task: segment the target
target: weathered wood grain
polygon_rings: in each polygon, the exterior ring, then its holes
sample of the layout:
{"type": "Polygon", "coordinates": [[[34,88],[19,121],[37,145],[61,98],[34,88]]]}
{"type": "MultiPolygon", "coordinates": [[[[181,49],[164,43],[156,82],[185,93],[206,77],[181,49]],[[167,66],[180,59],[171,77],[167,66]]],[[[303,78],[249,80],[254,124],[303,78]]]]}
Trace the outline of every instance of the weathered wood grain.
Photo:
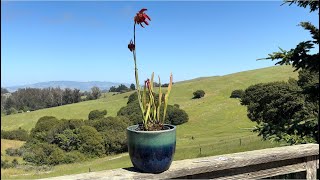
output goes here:
{"type": "Polygon", "coordinates": [[[118,169],[72,175],[50,178],[52,180],[69,180],[104,179],[161,179],[184,178],[221,178],[240,179],[261,178],[297,172],[306,171],[308,166],[310,170],[308,177],[313,178],[315,169],[319,162],[319,144],[305,144],[300,145],[272,148],[245,152],[215,156],[192,159],[188,159],[179,161],[174,161],[171,166],[170,169],[165,172],[158,174],[139,173],[132,168],[122,169],[118,169]]]}
{"type": "Polygon", "coordinates": [[[306,179],[309,180],[313,180],[317,179],[316,174],[317,176],[317,165],[319,162],[318,163],[319,157],[320,156],[309,156],[307,157],[306,158],[306,167],[307,175],[306,179]]]}

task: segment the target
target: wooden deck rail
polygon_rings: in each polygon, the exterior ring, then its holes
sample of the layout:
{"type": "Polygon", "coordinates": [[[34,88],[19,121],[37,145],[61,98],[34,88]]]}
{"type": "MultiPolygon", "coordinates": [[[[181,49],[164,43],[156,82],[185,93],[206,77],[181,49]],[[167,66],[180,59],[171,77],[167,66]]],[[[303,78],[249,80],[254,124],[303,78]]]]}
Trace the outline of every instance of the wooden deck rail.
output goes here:
{"type": "Polygon", "coordinates": [[[317,172],[317,168],[319,168],[319,144],[305,144],[299,145],[281,147],[258,150],[244,152],[238,153],[207,157],[174,161],[168,171],[158,174],[137,173],[133,168],[126,168],[79,174],[48,178],[52,180],[76,180],[116,179],[188,179],[192,178],[201,179],[210,179],[214,178],[221,179],[257,179],[293,173],[305,171],[307,172],[306,179],[316,179],[317,172]]]}

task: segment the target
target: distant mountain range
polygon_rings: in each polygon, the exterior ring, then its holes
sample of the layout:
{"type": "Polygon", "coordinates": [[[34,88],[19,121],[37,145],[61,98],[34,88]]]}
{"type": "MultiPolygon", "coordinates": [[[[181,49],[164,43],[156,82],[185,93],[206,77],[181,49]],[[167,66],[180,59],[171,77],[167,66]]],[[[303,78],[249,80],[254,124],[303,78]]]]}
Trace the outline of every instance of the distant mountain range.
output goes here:
{"type": "Polygon", "coordinates": [[[80,91],[90,91],[93,86],[96,86],[100,88],[100,90],[109,90],[111,86],[116,86],[116,87],[121,84],[123,84],[127,86],[128,88],[130,85],[131,84],[123,83],[110,82],[102,81],[92,81],[86,82],[68,81],[51,81],[47,82],[42,82],[33,84],[16,86],[5,87],[9,92],[13,92],[19,89],[20,88],[28,88],[26,87],[35,88],[42,88],[55,87],[59,87],[63,89],[68,88],[74,89],[75,88],[80,89],[80,91]]]}

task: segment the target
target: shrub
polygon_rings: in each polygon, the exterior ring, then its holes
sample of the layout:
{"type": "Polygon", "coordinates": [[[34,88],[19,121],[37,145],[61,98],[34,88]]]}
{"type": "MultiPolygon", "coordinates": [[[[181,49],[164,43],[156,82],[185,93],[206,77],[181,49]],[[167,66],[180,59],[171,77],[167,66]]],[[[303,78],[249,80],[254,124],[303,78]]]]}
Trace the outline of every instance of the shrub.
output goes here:
{"type": "Polygon", "coordinates": [[[1,168],[5,169],[13,167],[11,166],[13,165],[9,163],[8,160],[2,160],[1,158],[1,168]]]}
{"type": "Polygon", "coordinates": [[[53,150],[48,158],[48,164],[51,165],[56,165],[65,163],[65,156],[64,151],[59,148],[55,147],[54,150],[53,150]]]}
{"type": "MultiPolygon", "coordinates": [[[[125,106],[121,108],[120,109],[117,113],[117,116],[125,116],[130,115],[134,113],[138,113],[142,118],[142,113],[139,111],[141,111],[140,109],[138,100],[134,100],[136,101],[133,101],[129,103],[125,106]]],[[[130,97],[129,98],[130,100],[130,97]]]]}
{"type": "Polygon", "coordinates": [[[59,121],[60,123],[58,124],[48,132],[45,138],[45,141],[49,143],[59,144],[55,141],[57,140],[56,137],[57,134],[63,134],[65,130],[70,129],[70,130],[74,130],[79,128],[84,125],[85,125],[85,122],[82,120],[75,119],[65,120],[67,119],[63,119],[59,121]]]}
{"type": "Polygon", "coordinates": [[[102,134],[104,143],[104,146],[107,154],[122,152],[126,151],[127,148],[126,143],[126,129],[128,125],[132,124],[130,120],[127,117],[123,116],[118,116],[116,117],[109,117],[94,121],[89,122],[89,125],[93,126],[94,128],[102,134]]]}
{"type": "Polygon", "coordinates": [[[33,163],[37,165],[53,164],[54,165],[58,164],[63,163],[63,160],[60,159],[63,159],[59,156],[63,156],[60,154],[64,152],[56,146],[51,144],[45,143],[38,143],[36,144],[29,144],[29,146],[23,156],[23,160],[24,160],[28,162],[33,163]]]}
{"type": "Polygon", "coordinates": [[[168,111],[166,117],[166,123],[168,123],[174,125],[178,125],[188,122],[189,118],[187,113],[185,111],[174,106],[168,106],[168,111]]]}
{"type": "Polygon", "coordinates": [[[46,116],[39,118],[39,119],[36,124],[34,129],[33,130],[34,133],[39,132],[46,132],[48,131],[58,124],[59,124],[59,120],[56,118],[52,116],[46,116]]]}
{"type": "Polygon", "coordinates": [[[80,162],[86,159],[84,154],[83,154],[78,151],[73,151],[66,153],[65,158],[65,163],[71,163],[80,162]]]}
{"type": "Polygon", "coordinates": [[[28,132],[26,130],[19,128],[20,129],[9,131],[1,130],[1,138],[5,139],[16,140],[24,141],[28,140],[29,136],[28,132]]]}
{"type": "Polygon", "coordinates": [[[174,104],[174,107],[180,108],[180,105],[178,104],[174,104]]]}
{"type": "Polygon", "coordinates": [[[22,156],[23,152],[23,151],[24,150],[20,149],[9,148],[5,150],[7,155],[12,156],[22,156]]]}
{"type": "Polygon", "coordinates": [[[123,116],[120,116],[116,117],[109,117],[102,119],[94,121],[90,124],[94,127],[102,134],[104,142],[104,146],[107,154],[123,152],[127,150],[126,141],[126,129],[128,125],[129,121],[129,119],[123,116]]]}
{"type": "Polygon", "coordinates": [[[128,104],[132,102],[133,102],[138,99],[137,92],[133,93],[128,97],[127,105],[128,104]]]}
{"type": "Polygon", "coordinates": [[[135,112],[127,116],[130,121],[132,125],[141,123],[142,121],[142,115],[139,113],[135,112]]]}
{"type": "MultiPolygon", "coordinates": [[[[133,93],[129,96],[127,103],[128,104],[134,102],[138,100],[138,96],[137,92],[133,93]]],[[[158,103],[159,95],[154,93],[155,102],[158,103]]],[[[146,98],[148,102],[149,97],[148,93],[150,92],[147,92],[147,98],[146,98]]],[[[162,94],[162,101],[165,97],[165,94],[162,94]]]]}
{"type": "Polygon", "coordinates": [[[90,120],[93,120],[103,118],[106,114],[107,116],[107,110],[100,111],[98,110],[94,110],[90,112],[88,116],[89,121],[90,120]]]}
{"type": "Polygon", "coordinates": [[[203,90],[198,90],[193,93],[194,97],[192,98],[196,99],[204,97],[205,93],[203,90]]]}
{"type": "Polygon", "coordinates": [[[16,114],[19,112],[14,108],[12,107],[10,108],[6,111],[7,115],[16,114]]]}
{"type": "Polygon", "coordinates": [[[57,146],[63,150],[68,152],[73,150],[77,150],[78,149],[80,145],[80,141],[77,133],[78,129],[65,129],[62,133],[56,134],[55,133],[54,140],[52,143],[57,144],[57,146]]]}
{"type": "Polygon", "coordinates": [[[12,161],[12,167],[17,167],[19,164],[17,160],[17,159],[14,158],[12,161]]]}
{"type": "Polygon", "coordinates": [[[79,151],[89,156],[94,157],[98,157],[103,155],[105,151],[105,149],[103,145],[103,139],[100,133],[94,128],[90,126],[81,126],[79,130],[79,134],[78,136],[81,143],[80,144],[79,151]]]}
{"type": "Polygon", "coordinates": [[[56,165],[60,164],[77,162],[85,159],[84,155],[79,152],[73,151],[67,153],[55,145],[46,143],[36,143],[38,144],[33,144],[28,146],[26,152],[23,156],[23,160],[32,163],[36,165],[56,165]]]}
{"type": "Polygon", "coordinates": [[[240,98],[244,95],[244,91],[240,89],[232,91],[230,98],[240,98]]]}
{"type": "Polygon", "coordinates": [[[43,142],[47,141],[48,132],[52,129],[53,129],[60,123],[61,123],[58,119],[52,116],[43,116],[45,117],[41,117],[37,122],[35,126],[36,127],[31,130],[30,136],[32,139],[36,139],[43,142]]]}

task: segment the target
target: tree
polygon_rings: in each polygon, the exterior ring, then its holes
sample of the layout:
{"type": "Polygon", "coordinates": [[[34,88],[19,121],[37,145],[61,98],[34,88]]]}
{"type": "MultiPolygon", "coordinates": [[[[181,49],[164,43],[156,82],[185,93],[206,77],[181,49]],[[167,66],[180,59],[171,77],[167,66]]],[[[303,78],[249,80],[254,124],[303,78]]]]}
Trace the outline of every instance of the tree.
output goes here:
{"type": "Polygon", "coordinates": [[[8,97],[5,102],[4,107],[4,109],[9,110],[7,109],[14,108],[15,107],[15,103],[16,103],[14,99],[12,98],[14,97],[8,97]]]}
{"type": "Polygon", "coordinates": [[[122,84],[120,84],[117,89],[117,92],[126,92],[130,89],[128,87],[122,84]]]}
{"type": "MultiPolygon", "coordinates": [[[[288,51],[284,50],[280,48],[280,52],[275,52],[271,54],[270,53],[268,58],[262,58],[262,59],[281,60],[276,63],[281,65],[286,64],[286,65],[291,64],[295,68],[297,68],[295,70],[303,69],[308,70],[312,72],[319,72],[319,67],[320,63],[319,58],[319,52],[315,54],[309,54],[310,50],[314,48],[315,46],[319,45],[319,29],[313,25],[309,22],[301,22],[299,25],[304,28],[304,29],[309,31],[312,36],[312,40],[300,42],[296,47],[288,51]]],[[[284,3],[296,4],[301,7],[309,7],[311,12],[315,11],[319,9],[319,2],[317,1],[299,1],[296,0],[292,1],[287,1],[284,3]]]]}
{"type": "Polygon", "coordinates": [[[86,96],[86,100],[94,100],[94,98],[92,94],[93,93],[88,93],[86,96]]]}
{"type": "Polygon", "coordinates": [[[94,110],[89,113],[88,118],[90,120],[100,119],[104,117],[106,114],[107,116],[107,110],[100,111],[98,110],[94,110]]]}
{"type": "Polygon", "coordinates": [[[313,105],[306,103],[306,99],[304,95],[300,93],[302,89],[296,84],[284,82],[273,82],[271,83],[263,83],[251,86],[247,88],[241,100],[241,104],[247,106],[248,112],[248,116],[251,121],[257,122],[258,125],[255,130],[265,139],[271,139],[279,141],[284,140],[292,144],[311,142],[315,142],[317,138],[317,120],[317,113],[314,113],[316,110],[313,105]]]}
{"type": "Polygon", "coordinates": [[[71,89],[67,89],[64,91],[59,88],[46,88],[42,89],[32,88],[22,88],[8,95],[9,96],[1,96],[6,98],[4,99],[11,98],[7,103],[3,98],[2,103],[3,110],[7,110],[11,107],[10,106],[15,108],[17,110],[23,111],[30,110],[34,110],[62,105],[63,104],[72,103],[75,101],[71,98],[72,94],[71,89]]]}
{"type": "Polygon", "coordinates": [[[74,89],[72,95],[72,99],[73,103],[76,103],[81,101],[81,96],[80,89],[74,89]]]}
{"type": "Polygon", "coordinates": [[[131,91],[132,90],[135,90],[136,89],[134,84],[132,83],[130,86],[131,91]]]}
{"type": "Polygon", "coordinates": [[[204,97],[205,93],[203,90],[198,90],[194,92],[193,95],[194,95],[193,99],[196,99],[204,97]]]}
{"type": "Polygon", "coordinates": [[[1,86],[1,94],[9,93],[9,92],[6,88],[2,88],[1,86]]]}
{"type": "Polygon", "coordinates": [[[60,123],[60,121],[56,118],[52,116],[43,116],[45,117],[41,117],[37,122],[34,128],[32,129],[30,133],[30,137],[33,139],[36,139],[44,142],[47,141],[48,132],[60,123]]]}
{"type": "Polygon", "coordinates": [[[77,133],[78,129],[72,129],[74,130],[67,128],[69,129],[66,129],[61,133],[55,135],[54,143],[58,145],[61,149],[67,152],[69,152],[73,150],[77,150],[80,146],[80,141],[77,133]]]}
{"type": "Polygon", "coordinates": [[[243,96],[244,92],[242,89],[240,89],[232,91],[230,98],[241,98],[243,96]]]}
{"type": "Polygon", "coordinates": [[[163,87],[168,87],[169,85],[169,83],[166,83],[161,86],[163,87]]]}
{"type": "MultiPolygon", "coordinates": [[[[284,140],[291,144],[296,144],[310,142],[319,142],[318,136],[319,94],[319,52],[314,54],[310,54],[310,50],[319,45],[319,29],[309,22],[301,22],[299,25],[310,32],[313,40],[300,42],[296,47],[287,51],[280,48],[280,52],[275,52],[269,55],[269,57],[262,59],[280,60],[275,64],[286,65],[290,64],[295,68],[295,72],[299,70],[299,78],[295,85],[294,81],[290,80],[288,84],[267,84],[249,88],[245,92],[245,97],[242,98],[242,104],[247,105],[248,111],[248,117],[252,120],[258,122],[258,126],[256,130],[265,138],[269,138],[279,140],[284,140]],[[266,92],[268,86],[282,91],[280,92],[266,92]],[[267,94],[268,99],[264,98],[267,94]]],[[[309,7],[311,13],[319,9],[319,1],[295,1],[287,1],[283,4],[290,3],[289,5],[296,4],[301,7],[309,7]]]]}
{"type": "Polygon", "coordinates": [[[180,109],[176,106],[170,106],[172,105],[168,106],[166,118],[165,122],[173,125],[178,125],[188,122],[189,118],[187,113],[184,110],[180,109]]]}
{"type": "Polygon", "coordinates": [[[134,84],[131,84],[130,89],[129,88],[126,86],[122,84],[120,84],[117,88],[114,86],[112,86],[109,90],[109,92],[119,92],[123,93],[129,91],[131,89],[134,90],[135,90],[134,84]]]}
{"type": "Polygon", "coordinates": [[[101,92],[99,88],[95,86],[91,88],[93,98],[96,99],[97,99],[101,96],[101,92]]]}
{"type": "Polygon", "coordinates": [[[73,93],[71,89],[70,88],[66,88],[64,92],[63,93],[63,104],[69,104],[73,103],[73,93]]]}
{"type": "Polygon", "coordinates": [[[100,133],[94,128],[90,126],[81,126],[79,130],[79,135],[78,135],[80,142],[80,146],[79,148],[80,152],[81,152],[88,155],[88,156],[95,157],[99,157],[103,155],[105,151],[105,149],[103,145],[104,142],[102,137],[100,133]]]}
{"type": "Polygon", "coordinates": [[[107,154],[124,152],[127,148],[126,143],[126,129],[128,126],[130,121],[126,117],[120,116],[116,117],[110,117],[104,118],[94,121],[90,121],[90,125],[94,127],[96,130],[102,134],[104,141],[104,146],[107,154]]]}
{"type": "Polygon", "coordinates": [[[8,115],[19,113],[18,112],[15,108],[12,107],[10,108],[6,111],[7,116],[8,115]]]}
{"type": "Polygon", "coordinates": [[[138,95],[136,91],[135,93],[132,93],[128,98],[127,104],[128,104],[138,99],[138,95]]]}
{"type": "Polygon", "coordinates": [[[111,86],[113,87],[110,87],[109,92],[117,92],[117,88],[115,86],[111,86]]]}

